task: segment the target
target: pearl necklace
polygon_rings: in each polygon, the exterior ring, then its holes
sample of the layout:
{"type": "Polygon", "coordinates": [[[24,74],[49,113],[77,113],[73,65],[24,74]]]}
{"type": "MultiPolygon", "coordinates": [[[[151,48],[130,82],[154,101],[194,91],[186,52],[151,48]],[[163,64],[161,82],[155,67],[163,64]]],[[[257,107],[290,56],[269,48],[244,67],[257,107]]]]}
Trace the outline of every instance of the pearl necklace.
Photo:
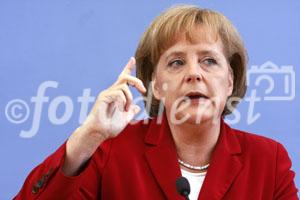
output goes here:
{"type": "Polygon", "coordinates": [[[209,165],[209,164],[202,166],[193,166],[184,162],[178,158],[178,160],[179,164],[180,164],[185,167],[189,169],[196,170],[204,170],[208,169],[209,165]]]}

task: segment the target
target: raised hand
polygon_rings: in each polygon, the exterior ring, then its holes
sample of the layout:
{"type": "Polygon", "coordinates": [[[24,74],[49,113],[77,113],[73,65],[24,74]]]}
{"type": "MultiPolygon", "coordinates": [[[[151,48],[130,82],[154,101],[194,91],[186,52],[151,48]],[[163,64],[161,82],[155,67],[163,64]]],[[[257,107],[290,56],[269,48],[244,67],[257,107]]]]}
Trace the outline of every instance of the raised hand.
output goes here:
{"type": "Polygon", "coordinates": [[[137,105],[132,104],[133,97],[128,85],[133,86],[142,93],[147,92],[141,80],[131,75],[131,73],[135,66],[135,59],[131,58],[119,76],[118,80],[110,87],[99,94],[95,103],[85,122],[73,132],[66,144],[66,153],[64,162],[62,168],[63,172],[67,175],[75,175],[79,173],[80,168],[92,155],[101,143],[110,138],[117,136],[133,118],[138,113],[140,109],[137,105]]]}
{"type": "Polygon", "coordinates": [[[134,86],[138,91],[142,93],[146,92],[146,89],[143,84],[141,80],[131,75],[131,73],[135,66],[135,59],[131,58],[119,76],[118,80],[110,87],[99,94],[91,112],[84,123],[84,125],[89,127],[91,131],[96,132],[103,135],[104,138],[114,137],[119,134],[140,110],[140,108],[136,105],[132,104],[133,97],[128,85],[134,86]]]}

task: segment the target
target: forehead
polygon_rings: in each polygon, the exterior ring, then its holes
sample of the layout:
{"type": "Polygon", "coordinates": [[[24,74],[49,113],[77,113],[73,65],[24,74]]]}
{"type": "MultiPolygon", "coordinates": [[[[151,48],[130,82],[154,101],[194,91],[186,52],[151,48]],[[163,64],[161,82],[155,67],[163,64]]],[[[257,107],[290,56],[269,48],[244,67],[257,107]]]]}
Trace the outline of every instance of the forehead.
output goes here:
{"type": "Polygon", "coordinates": [[[184,33],[181,33],[177,34],[173,41],[166,49],[162,54],[161,56],[163,57],[167,57],[171,55],[172,54],[180,54],[180,52],[195,51],[205,54],[211,53],[212,54],[224,54],[223,49],[223,44],[220,38],[216,32],[210,28],[198,25],[199,26],[194,27],[194,29],[184,33]]]}

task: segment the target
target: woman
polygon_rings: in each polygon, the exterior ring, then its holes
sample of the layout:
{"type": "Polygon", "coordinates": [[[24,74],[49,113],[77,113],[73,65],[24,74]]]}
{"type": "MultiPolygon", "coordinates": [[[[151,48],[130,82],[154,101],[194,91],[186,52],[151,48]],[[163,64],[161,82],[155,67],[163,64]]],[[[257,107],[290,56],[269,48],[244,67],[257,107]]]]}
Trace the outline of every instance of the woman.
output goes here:
{"type": "Polygon", "coordinates": [[[176,190],[176,180],[182,176],[187,177],[191,187],[190,199],[297,199],[297,190],[294,183],[294,173],[290,170],[291,162],[284,147],[277,142],[261,136],[232,129],[222,119],[233,110],[237,103],[245,94],[246,52],[239,34],[226,17],[219,13],[185,5],[171,8],[156,18],[144,34],[136,51],[135,59],[131,58],[115,83],[108,89],[100,93],[92,110],[86,120],[55,153],[34,169],[27,178],[23,187],[15,199],[157,199],[184,199],[176,190]],[[133,98],[128,85],[133,86],[145,96],[145,104],[151,118],[147,121],[130,122],[141,109],[133,103],[133,98]],[[136,63],[137,69],[137,77],[130,75],[136,63]]]}

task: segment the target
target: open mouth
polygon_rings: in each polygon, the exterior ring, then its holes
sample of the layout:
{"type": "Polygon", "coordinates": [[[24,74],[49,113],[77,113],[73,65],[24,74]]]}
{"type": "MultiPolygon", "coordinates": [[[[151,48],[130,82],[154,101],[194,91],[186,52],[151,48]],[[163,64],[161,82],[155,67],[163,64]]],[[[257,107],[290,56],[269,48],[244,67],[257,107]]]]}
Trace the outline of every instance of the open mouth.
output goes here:
{"type": "Polygon", "coordinates": [[[196,105],[209,103],[211,101],[207,101],[209,100],[209,97],[202,93],[197,91],[193,91],[193,92],[186,93],[183,97],[183,100],[177,105],[180,106],[182,104],[188,103],[190,105],[196,105]]]}
{"type": "Polygon", "coordinates": [[[207,99],[209,98],[205,95],[199,92],[190,92],[188,93],[184,96],[191,100],[198,100],[203,99],[207,99]]]}

